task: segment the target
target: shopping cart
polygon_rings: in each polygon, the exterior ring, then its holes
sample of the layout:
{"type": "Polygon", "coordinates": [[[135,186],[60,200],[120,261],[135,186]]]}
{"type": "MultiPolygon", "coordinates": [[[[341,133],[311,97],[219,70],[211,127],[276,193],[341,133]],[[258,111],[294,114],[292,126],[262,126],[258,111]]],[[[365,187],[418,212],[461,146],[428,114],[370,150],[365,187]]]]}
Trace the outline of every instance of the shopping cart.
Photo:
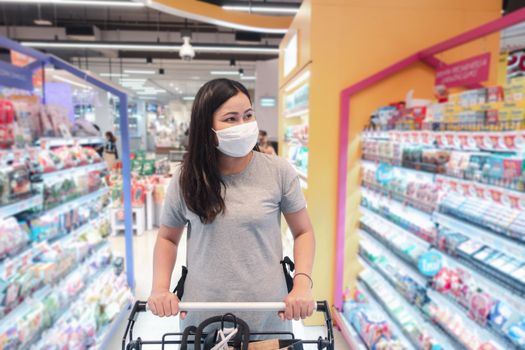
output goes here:
{"type": "MultiPolygon", "coordinates": [[[[131,311],[125,333],[122,340],[122,350],[158,349],[160,344],[160,349],[164,350],[166,345],[181,345],[184,333],[167,333],[163,335],[161,340],[144,340],[139,337],[133,340],[133,329],[139,314],[148,311],[147,303],[143,301],[136,301],[131,311]]],[[[230,313],[243,311],[256,312],[268,311],[277,312],[285,309],[285,305],[283,302],[271,303],[266,302],[258,303],[207,303],[181,302],[179,305],[181,311],[204,311],[217,313],[219,318],[226,319],[227,323],[229,317],[235,321],[235,316],[230,313]]],[[[285,340],[295,340],[294,344],[308,345],[312,346],[316,345],[318,350],[326,349],[329,350],[334,350],[334,341],[332,321],[329,305],[326,301],[317,301],[315,307],[316,312],[323,312],[327,330],[327,334],[324,338],[320,336],[317,340],[302,340],[296,339],[294,333],[290,332],[250,332],[249,336],[262,336],[285,340]]],[[[194,340],[187,340],[187,344],[194,344],[194,340]]],[[[207,337],[204,333],[202,338],[207,337]]]]}

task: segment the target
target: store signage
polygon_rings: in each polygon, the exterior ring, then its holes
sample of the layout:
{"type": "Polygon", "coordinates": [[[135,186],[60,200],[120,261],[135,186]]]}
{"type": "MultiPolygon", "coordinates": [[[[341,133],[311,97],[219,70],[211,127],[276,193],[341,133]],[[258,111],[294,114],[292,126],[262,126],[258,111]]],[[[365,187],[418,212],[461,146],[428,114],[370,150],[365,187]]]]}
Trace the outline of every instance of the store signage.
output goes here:
{"type": "Polygon", "coordinates": [[[433,277],[439,273],[442,269],[443,261],[441,254],[436,252],[432,251],[424,254],[420,256],[418,263],[418,268],[421,273],[425,276],[429,277],[433,277]]]}
{"type": "Polygon", "coordinates": [[[32,72],[29,70],[14,66],[6,62],[0,61],[0,86],[4,87],[15,88],[29,91],[33,90],[32,76],[32,72]]]}
{"type": "Polygon", "coordinates": [[[392,180],[394,176],[393,166],[387,163],[380,163],[376,171],[376,181],[382,185],[384,186],[389,184],[392,180]]]}
{"type": "Polygon", "coordinates": [[[436,70],[436,77],[435,86],[443,85],[449,88],[479,83],[487,80],[489,75],[490,59],[490,53],[486,53],[451,64],[441,67],[436,70]]]}

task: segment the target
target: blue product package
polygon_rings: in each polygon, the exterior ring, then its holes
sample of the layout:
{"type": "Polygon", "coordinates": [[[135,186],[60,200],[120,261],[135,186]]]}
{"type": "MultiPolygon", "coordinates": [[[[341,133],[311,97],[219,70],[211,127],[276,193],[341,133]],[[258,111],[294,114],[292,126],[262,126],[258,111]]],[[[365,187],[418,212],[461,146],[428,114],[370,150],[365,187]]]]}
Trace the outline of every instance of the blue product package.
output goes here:
{"type": "Polygon", "coordinates": [[[509,319],[512,315],[512,310],[509,305],[502,301],[498,301],[492,308],[489,314],[488,319],[488,323],[491,328],[499,332],[503,332],[503,328],[509,319]]]}
{"type": "Polygon", "coordinates": [[[509,328],[506,333],[506,336],[515,344],[520,347],[525,347],[525,320],[523,317],[519,322],[512,324],[509,328]]]}

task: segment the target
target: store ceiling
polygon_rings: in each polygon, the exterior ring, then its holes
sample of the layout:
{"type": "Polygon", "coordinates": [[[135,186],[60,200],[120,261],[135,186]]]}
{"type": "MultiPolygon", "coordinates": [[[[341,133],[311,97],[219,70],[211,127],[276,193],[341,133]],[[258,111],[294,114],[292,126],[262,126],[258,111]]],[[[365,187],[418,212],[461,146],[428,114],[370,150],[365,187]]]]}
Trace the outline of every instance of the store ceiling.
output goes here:
{"type": "MultiPolygon", "coordinates": [[[[0,1],[0,34],[22,42],[37,41],[68,43],[77,41],[98,43],[109,42],[113,43],[178,44],[182,43],[181,31],[189,29],[192,33],[191,44],[219,44],[233,46],[269,46],[277,48],[282,38],[282,34],[256,33],[249,33],[168,14],[146,7],[133,8],[77,6],[68,6],[43,3],[39,5],[22,2],[4,3],[0,1]],[[37,27],[35,20],[51,21],[51,25],[37,27]]],[[[176,97],[193,96],[204,82],[217,76],[209,74],[212,71],[233,71],[244,70],[244,80],[239,74],[227,76],[242,81],[249,89],[254,89],[254,81],[245,78],[255,76],[255,61],[260,60],[276,59],[278,54],[198,52],[194,60],[189,62],[181,60],[177,51],[93,49],[56,49],[45,47],[39,49],[56,55],[82,68],[95,73],[122,73],[126,70],[154,70],[156,75],[130,74],[127,78],[147,79],[145,84],[167,90],[166,94],[159,95],[159,99],[167,99],[176,97]],[[236,66],[230,67],[231,59],[236,60],[236,66]],[[158,73],[160,68],[164,69],[163,76],[158,73]],[[149,58],[153,63],[145,63],[149,58]]],[[[301,0],[278,1],[282,4],[300,4],[301,0]]],[[[242,0],[235,3],[258,4],[262,1],[242,0]]],[[[222,6],[224,1],[212,0],[206,2],[222,6]]],[[[116,83],[122,82],[115,77],[105,77],[116,83]]]]}

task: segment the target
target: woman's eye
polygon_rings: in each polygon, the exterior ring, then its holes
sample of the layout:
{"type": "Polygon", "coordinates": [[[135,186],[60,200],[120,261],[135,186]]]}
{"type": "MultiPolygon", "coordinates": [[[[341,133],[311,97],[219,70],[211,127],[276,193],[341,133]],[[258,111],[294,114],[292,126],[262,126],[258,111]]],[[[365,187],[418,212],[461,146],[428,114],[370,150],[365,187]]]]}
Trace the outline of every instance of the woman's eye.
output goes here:
{"type": "Polygon", "coordinates": [[[235,118],[231,117],[229,118],[228,118],[224,121],[227,122],[231,122],[235,121],[235,118]]]}
{"type": "Polygon", "coordinates": [[[248,114],[243,117],[246,119],[250,119],[255,116],[254,115],[254,114],[248,114]]]}

